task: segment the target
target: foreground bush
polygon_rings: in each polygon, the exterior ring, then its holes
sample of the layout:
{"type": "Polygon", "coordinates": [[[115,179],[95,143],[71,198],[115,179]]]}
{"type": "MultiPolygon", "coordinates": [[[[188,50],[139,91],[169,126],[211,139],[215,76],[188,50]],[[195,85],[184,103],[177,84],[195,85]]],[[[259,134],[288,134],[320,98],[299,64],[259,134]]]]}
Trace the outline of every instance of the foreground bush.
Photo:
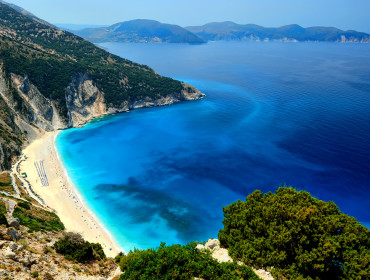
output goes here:
{"type": "Polygon", "coordinates": [[[235,263],[220,263],[211,257],[210,252],[202,252],[196,249],[197,244],[194,242],[183,246],[179,245],[165,246],[164,242],[157,250],[152,249],[144,250],[136,250],[130,253],[126,256],[117,256],[117,259],[120,259],[120,267],[123,272],[119,280],[131,279],[129,280],[146,279],[181,279],[185,280],[194,279],[194,277],[199,277],[206,280],[215,279],[233,280],[240,279],[246,280],[248,279],[255,280],[259,279],[249,267],[244,266],[240,266],[235,263]]]}
{"type": "Polygon", "coordinates": [[[285,187],[277,190],[275,194],[269,193],[263,195],[260,191],[256,191],[247,197],[245,202],[239,201],[224,208],[224,229],[219,231],[219,239],[221,244],[229,248],[229,252],[234,259],[240,260],[247,264],[259,267],[275,267],[274,272],[275,276],[283,275],[290,279],[369,279],[370,271],[369,265],[370,255],[370,231],[359,223],[354,218],[341,213],[336,205],[332,202],[324,202],[312,197],[309,193],[285,187]]]}
{"type": "Polygon", "coordinates": [[[90,243],[84,240],[83,239],[80,234],[69,232],[71,233],[66,233],[64,237],[55,243],[54,247],[57,253],[64,255],[66,259],[71,260],[79,262],[85,262],[91,260],[97,260],[104,259],[105,255],[102,246],[98,243],[90,243]]]}

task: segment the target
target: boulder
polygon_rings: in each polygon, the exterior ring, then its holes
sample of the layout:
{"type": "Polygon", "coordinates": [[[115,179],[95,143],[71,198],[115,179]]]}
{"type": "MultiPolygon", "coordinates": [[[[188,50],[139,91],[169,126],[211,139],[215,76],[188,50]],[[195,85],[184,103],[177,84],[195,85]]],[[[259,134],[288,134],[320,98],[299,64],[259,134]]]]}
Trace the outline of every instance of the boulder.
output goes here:
{"type": "Polygon", "coordinates": [[[205,247],[211,250],[216,250],[220,248],[220,243],[218,239],[210,239],[206,242],[205,247]]]}
{"type": "Polygon", "coordinates": [[[233,259],[229,256],[228,251],[227,249],[223,248],[217,248],[219,249],[215,249],[212,254],[212,257],[217,260],[217,261],[221,263],[226,262],[233,262],[233,259]]]}
{"type": "Polygon", "coordinates": [[[19,229],[20,225],[20,222],[18,218],[16,218],[12,217],[8,219],[8,223],[9,227],[13,227],[17,229],[19,229]]]}
{"type": "Polygon", "coordinates": [[[23,264],[27,267],[31,267],[34,264],[36,263],[36,259],[34,259],[34,258],[30,256],[26,256],[25,258],[24,256],[23,262],[22,260],[23,264]]]}
{"type": "Polygon", "coordinates": [[[14,240],[19,240],[20,238],[19,234],[18,233],[15,229],[11,228],[13,229],[8,230],[8,235],[14,240]]]}
{"type": "Polygon", "coordinates": [[[6,248],[8,249],[6,250],[4,256],[6,257],[4,258],[15,260],[17,256],[15,253],[10,250],[10,248],[6,248]]]}
{"type": "Polygon", "coordinates": [[[2,240],[4,241],[0,241],[0,249],[1,249],[9,242],[2,240]]]}
{"type": "Polygon", "coordinates": [[[9,246],[9,249],[13,252],[17,250],[18,249],[18,245],[16,243],[12,242],[11,242],[9,246]]]}

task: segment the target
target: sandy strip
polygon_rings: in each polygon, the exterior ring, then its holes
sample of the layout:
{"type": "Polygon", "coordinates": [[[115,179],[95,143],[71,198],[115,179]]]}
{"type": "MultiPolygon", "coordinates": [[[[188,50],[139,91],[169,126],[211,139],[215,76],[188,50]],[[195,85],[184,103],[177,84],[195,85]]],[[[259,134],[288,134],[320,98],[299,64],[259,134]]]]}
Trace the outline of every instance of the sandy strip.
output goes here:
{"type": "Polygon", "coordinates": [[[118,253],[124,251],[117,243],[94,214],[90,210],[82,199],[77,190],[72,184],[57,153],[54,142],[58,132],[49,132],[33,142],[22,152],[27,156],[27,160],[21,163],[20,168],[22,172],[27,172],[27,177],[33,189],[45,202],[50,207],[55,210],[63,223],[67,231],[79,232],[87,241],[102,244],[105,254],[109,257],[115,257],[118,253]],[[49,185],[50,186],[43,186],[33,162],[43,162],[49,185]]]}

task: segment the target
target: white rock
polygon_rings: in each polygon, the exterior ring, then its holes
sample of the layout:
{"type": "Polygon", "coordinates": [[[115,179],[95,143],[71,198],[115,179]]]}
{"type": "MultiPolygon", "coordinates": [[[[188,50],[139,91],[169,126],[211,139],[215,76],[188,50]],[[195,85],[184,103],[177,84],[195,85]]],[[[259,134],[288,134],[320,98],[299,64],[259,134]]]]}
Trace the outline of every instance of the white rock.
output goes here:
{"type": "Polygon", "coordinates": [[[202,244],[198,244],[196,247],[196,249],[201,250],[206,250],[206,247],[203,245],[202,244]]]}
{"type": "Polygon", "coordinates": [[[233,259],[229,256],[228,251],[227,249],[223,248],[219,248],[215,250],[214,250],[211,256],[217,260],[222,263],[223,262],[233,262],[233,259]]]}
{"type": "Polygon", "coordinates": [[[220,248],[220,243],[218,239],[210,239],[206,242],[205,247],[210,249],[211,250],[217,249],[220,248]]]}
{"type": "Polygon", "coordinates": [[[17,251],[18,245],[16,243],[12,242],[11,241],[9,248],[10,250],[14,252],[16,249],[17,251]]]}
{"type": "Polygon", "coordinates": [[[17,255],[8,248],[5,252],[5,258],[10,259],[14,259],[12,260],[16,259],[17,255]]]}
{"type": "Polygon", "coordinates": [[[17,218],[12,217],[8,219],[8,221],[9,227],[13,227],[17,229],[19,229],[20,223],[19,219],[17,218]]]}

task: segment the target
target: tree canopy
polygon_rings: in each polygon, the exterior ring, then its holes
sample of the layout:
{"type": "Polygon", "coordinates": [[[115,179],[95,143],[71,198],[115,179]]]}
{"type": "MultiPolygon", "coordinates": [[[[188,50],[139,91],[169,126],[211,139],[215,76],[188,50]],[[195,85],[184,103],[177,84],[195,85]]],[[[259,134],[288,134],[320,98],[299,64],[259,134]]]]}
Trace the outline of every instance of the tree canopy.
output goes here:
{"type": "Polygon", "coordinates": [[[196,277],[207,280],[259,280],[250,267],[245,266],[241,266],[235,263],[220,263],[211,256],[209,251],[204,253],[196,248],[197,243],[193,242],[186,245],[178,245],[166,246],[164,242],[158,249],[138,250],[131,251],[127,256],[120,255],[115,258],[120,262],[120,267],[123,272],[119,280],[159,279],[184,280],[193,279],[196,277]]]}
{"type": "Polygon", "coordinates": [[[222,245],[228,247],[229,252],[234,259],[240,260],[247,264],[257,267],[273,267],[275,276],[284,276],[290,279],[369,279],[370,273],[369,263],[370,257],[370,231],[353,218],[341,212],[333,202],[325,202],[311,196],[308,192],[296,190],[292,188],[282,187],[274,193],[269,192],[265,194],[258,190],[249,195],[244,202],[240,200],[224,208],[224,229],[219,231],[219,239],[222,245]]]}

